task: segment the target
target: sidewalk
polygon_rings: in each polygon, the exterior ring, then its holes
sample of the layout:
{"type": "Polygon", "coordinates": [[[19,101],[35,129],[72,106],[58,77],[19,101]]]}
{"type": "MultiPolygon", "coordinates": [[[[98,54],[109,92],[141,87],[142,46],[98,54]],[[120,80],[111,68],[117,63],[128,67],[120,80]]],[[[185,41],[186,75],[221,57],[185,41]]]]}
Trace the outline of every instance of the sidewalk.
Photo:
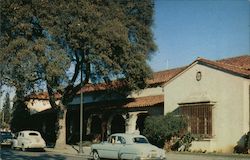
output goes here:
{"type": "Polygon", "coordinates": [[[89,146],[83,146],[83,153],[81,154],[79,154],[79,146],[75,145],[66,145],[66,147],[64,148],[45,148],[45,151],[48,152],[52,152],[58,154],[62,154],[76,156],[84,157],[89,158],[90,156],[90,154],[91,150],[89,146]]]}

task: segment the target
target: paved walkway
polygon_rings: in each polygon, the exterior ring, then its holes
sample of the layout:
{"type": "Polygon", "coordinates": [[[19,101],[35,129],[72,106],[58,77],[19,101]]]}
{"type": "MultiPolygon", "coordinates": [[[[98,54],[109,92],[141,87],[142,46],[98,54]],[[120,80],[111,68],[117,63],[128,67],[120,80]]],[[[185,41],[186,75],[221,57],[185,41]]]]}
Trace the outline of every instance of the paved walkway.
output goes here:
{"type": "Polygon", "coordinates": [[[91,150],[89,146],[84,146],[83,149],[83,153],[81,154],[79,154],[79,146],[75,145],[66,145],[66,147],[64,148],[45,148],[46,153],[47,152],[51,152],[59,154],[71,155],[84,157],[89,158],[90,156],[90,154],[91,150]]]}

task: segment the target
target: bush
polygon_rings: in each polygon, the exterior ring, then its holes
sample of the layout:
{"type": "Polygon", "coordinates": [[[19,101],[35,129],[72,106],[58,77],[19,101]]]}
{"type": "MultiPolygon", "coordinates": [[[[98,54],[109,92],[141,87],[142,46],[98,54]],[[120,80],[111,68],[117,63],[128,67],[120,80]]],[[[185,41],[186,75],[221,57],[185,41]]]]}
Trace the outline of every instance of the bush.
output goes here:
{"type": "Polygon", "coordinates": [[[151,116],[145,119],[145,128],[143,132],[143,133],[148,139],[151,143],[157,146],[162,148],[164,146],[165,142],[165,141],[169,141],[172,137],[176,136],[178,137],[183,135],[187,125],[183,117],[181,116],[176,115],[172,113],[169,113],[164,116],[151,116]]]}

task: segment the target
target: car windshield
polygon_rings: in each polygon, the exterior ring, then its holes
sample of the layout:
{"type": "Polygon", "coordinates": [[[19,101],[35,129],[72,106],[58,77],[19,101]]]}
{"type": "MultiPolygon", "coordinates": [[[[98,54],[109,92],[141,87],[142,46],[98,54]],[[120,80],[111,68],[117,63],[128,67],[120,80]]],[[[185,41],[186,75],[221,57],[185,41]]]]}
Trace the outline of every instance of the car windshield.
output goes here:
{"type": "Polygon", "coordinates": [[[148,140],[142,137],[134,137],[133,140],[134,143],[148,143],[148,140]]]}
{"type": "Polygon", "coordinates": [[[1,132],[1,137],[4,139],[12,139],[12,134],[9,132],[1,132]]]}

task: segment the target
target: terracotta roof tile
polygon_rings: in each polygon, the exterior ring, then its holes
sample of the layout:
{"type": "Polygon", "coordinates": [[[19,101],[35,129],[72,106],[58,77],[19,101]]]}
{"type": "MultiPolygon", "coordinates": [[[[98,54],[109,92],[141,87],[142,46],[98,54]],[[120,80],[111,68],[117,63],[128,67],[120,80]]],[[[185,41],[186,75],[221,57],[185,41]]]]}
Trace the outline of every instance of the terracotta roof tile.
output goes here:
{"type": "Polygon", "coordinates": [[[85,104],[86,109],[91,108],[91,109],[96,108],[104,108],[109,109],[122,107],[120,108],[133,108],[148,107],[159,106],[157,105],[162,104],[163,106],[164,100],[164,95],[157,95],[155,96],[151,96],[136,98],[131,98],[119,100],[112,100],[102,101],[91,103],[85,104]]]}
{"type": "Polygon", "coordinates": [[[212,61],[205,59],[201,58],[197,59],[198,63],[202,63],[210,66],[211,67],[228,72],[239,75],[246,78],[250,78],[250,56],[240,56],[242,57],[238,57],[227,59],[222,60],[218,61],[212,61]]]}
{"type": "MultiPolygon", "coordinates": [[[[49,96],[47,92],[42,92],[38,93],[32,94],[26,97],[26,99],[33,99],[48,100],[49,98],[49,96]]],[[[60,99],[61,98],[61,94],[57,93],[56,92],[55,97],[56,99],[60,99]]]]}
{"type": "Polygon", "coordinates": [[[158,104],[164,103],[164,95],[156,95],[158,96],[154,96],[142,97],[134,99],[134,101],[132,101],[126,104],[124,107],[128,108],[143,107],[154,106],[158,104]]]}
{"type": "Polygon", "coordinates": [[[182,68],[177,68],[163,71],[157,72],[156,71],[153,75],[153,78],[148,80],[147,83],[152,85],[153,84],[161,84],[166,82],[171,79],[171,78],[175,76],[187,68],[185,67],[180,67],[182,68]]]}
{"type": "Polygon", "coordinates": [[[216,61],[222,63],[223,63],[231,65],[236,66],[247,69],[250,69],[250,55],[244,55],[242,56],[229,58],[216,61]]]}

